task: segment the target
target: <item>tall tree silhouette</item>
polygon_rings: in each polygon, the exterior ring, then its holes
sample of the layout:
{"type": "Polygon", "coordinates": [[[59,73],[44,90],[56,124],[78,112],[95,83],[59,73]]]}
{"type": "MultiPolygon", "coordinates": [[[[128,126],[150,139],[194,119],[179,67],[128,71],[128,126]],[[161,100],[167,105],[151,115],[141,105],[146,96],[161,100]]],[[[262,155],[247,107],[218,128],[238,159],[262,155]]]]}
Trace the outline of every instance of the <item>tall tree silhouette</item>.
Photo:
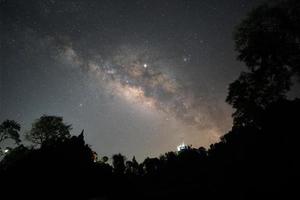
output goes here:
{"type": "Polygon", "coordinates": [[[238,54],[238,59],[246,63],[247,67],[253,71],[259,68],[277,68],[275,67],[284,68],[299,72],[300,38],[300,2],[297,0],[286,0],[284,1],[270,1],[260,6],[249,13],[248,17],[239,24],[235,33],[235,43],[238,54]]]}
{"type": "Polygon", "coordinates": [[[30,131],[26,134],[26,138],[30,141],[36,144],[42,144],[48,141],[65,140],[63,139],[70,138],[70,135],[71,125],[68,125],[63,122],[63,118],[62,117],[52,116],[48,116],[44,115],[34,122],[30,131]]]}
{"type": "Polygon", "coordinates": [[[289,0],[287,1],[280,1],[267,3],[253,10],[246,19],[241,22],[235,33],[235,44],[239,60],[245,62],[250,72],[243,72],[237,80],[230,84],[229,91],[226,101],[237,110],[233,115],[234,119],[234,124],[238,126],[244,126],[258,122],[260,112],[270,104],[286,98],[285,94],[289,91],[292,84],[291,79],[293,75],[300,75],[300,2],[296,0],[289,0]]]}

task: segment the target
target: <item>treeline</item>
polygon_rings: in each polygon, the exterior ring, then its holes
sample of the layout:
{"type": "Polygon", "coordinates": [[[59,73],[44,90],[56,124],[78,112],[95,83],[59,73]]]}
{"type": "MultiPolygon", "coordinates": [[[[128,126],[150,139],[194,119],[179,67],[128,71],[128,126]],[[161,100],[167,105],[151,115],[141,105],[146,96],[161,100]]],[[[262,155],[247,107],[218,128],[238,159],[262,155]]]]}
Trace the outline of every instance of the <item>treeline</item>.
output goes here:
{"type": "MultiPolygon", "coordinates": [[[[10,198],[51,199],[118,199],[122,198],[141,199],[184,199],[196,197],[206,199],[218,199],[222,198],[241,199],[265,198],[280,197],[286,199],[297,192],[297,182],[300,178],[299,133],[299,118],[295,117],[300,114],[300,100],[289,101],[286,100],[272,104],[261,116],[261,127],[249,126],[235,128],[221,138],[220,142],[211,145],[209,149],[202,148],[187,148],[177,152],[168,152],[158,158],[147,158],[140,164],[135,159],[127,160],[123,155],[119,154],[112,156],[112,165],[108,164],[108,157],[96,158],[95,154],[84,141],[83,133],[77,136],[46,140],[38,147],[27,147],[20,145],[10,150],[1,162],[0,170],[1,184],[1,194],[10,198]]],[[[46,118],[50,116],[42,116],[46,118]]]]}
{"type": "Polygon", "coordinates": [[[300,69],[300,0],[283,0],[266,3],[253,10],[239,25],[235,32],[235,42],[239,60],[245,63],[248,70],[241,73],[237,80],[230,84],[228,96],[226,100],[235,110],[233,117],[233,128],[221,138],[220,142],[213,144],[207,149],[203,148],[187,148],[177,152],[168,152],[157,158],[147,158],[140,164],[134,159],[128,160],[121,154],[114,155],[110,165],[107,157],[99,158],[85,142],[83,133],[76,137],[70,134],[71,126],[64,123],[62,117],[50,116],[43,116],[32,124],[32,128],[26,134],[26,140],[35,146],[24,145],[19,136],[20,126],[16,121],[6,120],[0,126],[0,143],[13,142],[12,148],[2,149],[2,159],[0,165],[0,196],[6,199],[26,198],[31,199],[187,199],[252,199],[265,198],[298,199],[298,193],[300,173],[299,128],[300,99],[288,100],[286,96],[292,86],[294,77],[299,81],[300,69]]]}

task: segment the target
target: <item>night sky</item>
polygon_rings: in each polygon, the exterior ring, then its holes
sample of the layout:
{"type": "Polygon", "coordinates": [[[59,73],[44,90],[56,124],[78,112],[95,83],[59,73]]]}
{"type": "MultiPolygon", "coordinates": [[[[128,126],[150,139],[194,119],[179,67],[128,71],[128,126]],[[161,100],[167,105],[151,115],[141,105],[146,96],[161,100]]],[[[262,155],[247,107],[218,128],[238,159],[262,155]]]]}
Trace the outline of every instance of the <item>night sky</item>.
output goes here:
{"type": "Polygon", "coordinates": [[[234,28],[246,15],[248,11],[263,1],[253,0],[130,0],[85,0],[80,1],[54,0],[35,1],[1,0],[0,81],[0,121],[9,118],[21,123],[23,132],[29,129],[32,122],[43,114],[63,116],[65,121],[73,125],[72,133],[78,135],[83,128],[85,132],[85,139],[98,154],[110,156],[120,152],[129,158],[134,155],[141,159],[147,156],[157,156],[161,153],[176,150],[176,146],[181,143],[191,144],[195,147],[203,146],[207,147],[232,127],[231,107],[225,103],[229,83],[236,79],[241,71],[245,69],[244,65],[236,60],[234,49],[233,32],[234,28]]]}

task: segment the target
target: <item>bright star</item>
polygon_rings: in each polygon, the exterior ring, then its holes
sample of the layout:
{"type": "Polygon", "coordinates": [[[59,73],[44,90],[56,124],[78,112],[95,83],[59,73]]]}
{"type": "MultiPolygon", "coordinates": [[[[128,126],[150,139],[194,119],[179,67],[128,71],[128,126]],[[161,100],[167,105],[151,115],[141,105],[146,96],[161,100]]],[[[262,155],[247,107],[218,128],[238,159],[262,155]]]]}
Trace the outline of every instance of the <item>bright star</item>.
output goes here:
{"type": "Polygon", "coordinates": [[[146,68],[149,66],[146,64],[143,65],[145,69],[146,68]]]}

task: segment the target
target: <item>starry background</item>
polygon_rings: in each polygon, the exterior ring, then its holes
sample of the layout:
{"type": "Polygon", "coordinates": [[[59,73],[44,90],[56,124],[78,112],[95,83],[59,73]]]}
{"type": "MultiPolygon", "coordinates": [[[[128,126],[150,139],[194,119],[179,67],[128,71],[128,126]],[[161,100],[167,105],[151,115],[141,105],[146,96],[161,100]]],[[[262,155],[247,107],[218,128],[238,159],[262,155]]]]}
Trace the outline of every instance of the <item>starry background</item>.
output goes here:
{"type": "Polygon", "coordinates": [[[157,156],[161,153],[173,150],[183,141],[196,147],[201,146],[207,147],[230,129],[232,122],[231,116],[232,110],[225,102],[228,84],[234,80],[244,68],[243,64],[238,62],[234,51],[233,32],[234,28],[252,8],[262,2],[258,0],[162,0],[90,0],[86,1],[50,0],[37,1],[1,0],[0,87],[0,120],[13,119],[21,123],[23,132],[29,129],[32,122],[43,114],[63,116],[65,121],[73,125],[72,133],[76,135],[84,128],[86,140],[99,155],[109,155],[120,152],[129,157],[135,155],[140,159],[150,156],[157,156]]]}

